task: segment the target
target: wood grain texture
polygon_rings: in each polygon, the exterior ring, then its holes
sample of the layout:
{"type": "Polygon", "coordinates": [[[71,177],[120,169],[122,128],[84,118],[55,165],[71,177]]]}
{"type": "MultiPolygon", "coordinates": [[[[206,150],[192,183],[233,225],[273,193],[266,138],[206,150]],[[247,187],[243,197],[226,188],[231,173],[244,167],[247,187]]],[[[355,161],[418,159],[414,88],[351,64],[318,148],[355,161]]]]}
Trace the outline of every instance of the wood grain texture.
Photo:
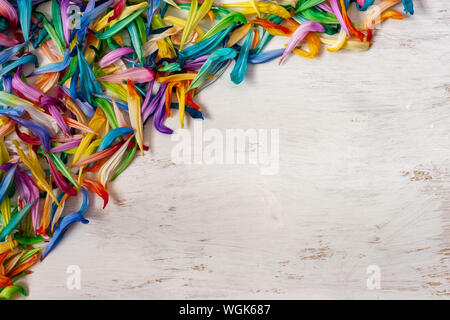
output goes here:
{"type": "MultiPolygon", "coordinates": [[[[242,85],[236,86],[229,80],[229,71],[217,82],[199,95],[199,102],[205,109],[204,129],[260,128],[280,130],[280,169],[277,175],[265,176],[253,165],[175,165],[169,158],[174,142],[147,125],[145,141],[152,147],[148,155],[137,157],[129,168],[110,187],[112,199],[106,210],[101,210],[101,202],[96,198],[87,216],[91,224],[74,226],[54,252],[34,268],[34,273],[21,282],[30,288],[29,299],[135,298],[139,299],[294,298],[448,298],[450,294],[450,141],[449,136],[450,108],[450,17],[447,0],[416,0],[416,14],[401,21],[388,21],[376,32],[374,46],[367,52],[342,51],[332,54],[324,51],[318,59],[312,61],[291,55],[281,67],[275,62],[249,67],[248,75],[242,85]],[[79,265],[82,273],[81,290],[67,290],[66,285],[68,265],[79,265]],[[368,291],[366,270],[369,265],[379,265],[381,272],[381,289],[368,291]]],[[[177,114],[166,122],[172,129],[179,126],[177,114]]],[[[279,48],[286,40],[277,38],[270,47],[279,48]]]]}

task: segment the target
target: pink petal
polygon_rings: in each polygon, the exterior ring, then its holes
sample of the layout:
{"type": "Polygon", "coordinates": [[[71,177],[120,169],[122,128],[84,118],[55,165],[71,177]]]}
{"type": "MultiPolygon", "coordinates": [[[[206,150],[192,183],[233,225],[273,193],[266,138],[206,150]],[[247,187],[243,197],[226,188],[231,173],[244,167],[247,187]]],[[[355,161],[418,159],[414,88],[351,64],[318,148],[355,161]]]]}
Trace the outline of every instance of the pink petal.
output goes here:
{"type": "Polygon", "coordinates": [[[131,48],[119,48],[112,51],[107,54],[99,61],[98,65],[102,68],[103,68],[115,62],[121,58],[123,56],[131,53],[135,50],[131,48]]]}
{"type": "Polygon", "coordinates": [[[292,51],[303,39],[309,32],[313,32],[316,31],[320,32],[324,32],[324,28],[323,27],[320,23],[313,21],[307,21],[303,23],[295,30],[285,50],[284,51],[279,63],[280,65],[282,62],[288,54],[292,52],[292,51]]]}
{"type": "Polygon", "coordinates": [[[99,81],[103,81],[116,83],[121,84],[125,81],[130,80],[136,83],[143,83],[152,81],[154,78],[154,71],[150,69],[146,68],[134,67],[136,68],[125,69],[127,70],[119,71],[118,73],[109,75],[95,79],[93,80],[99,81]]]}

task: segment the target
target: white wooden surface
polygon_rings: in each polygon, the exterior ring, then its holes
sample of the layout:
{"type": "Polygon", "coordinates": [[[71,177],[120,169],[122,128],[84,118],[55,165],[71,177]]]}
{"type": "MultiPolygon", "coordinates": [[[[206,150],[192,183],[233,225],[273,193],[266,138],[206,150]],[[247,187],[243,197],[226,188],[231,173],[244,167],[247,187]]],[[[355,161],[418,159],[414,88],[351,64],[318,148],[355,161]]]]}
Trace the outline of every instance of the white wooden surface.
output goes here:
{"type": "MultiPolygon", "coordinates": [[[[363,53],[344,51],[333,54],[324,52],[314,61],[292,56],[280,67],[274,62],[250,67],[245,82],[236,87],[229,79],[229,71],[214,85],[202,92],[198,98],[208,117],[203,124],[204,129],[260,128],[280,130],[280,169],[277,175],[265,176],[253,165],[174,165],[170,159],[171,150],[175,143],[149,126],[146,131],[146,141],[153,149],[143,157],[139,156],[120,178],[110,186],[111,202],[103,211],[97,198],[87,215],[91,224],[74,226],[61,243],[22,283],[29,287],[29,299],[135,298],[139,299],[286,298],[448,298],[450,294],[450,144],[449,13],[447,0],[415,0],[416,14],[401,21],[387,21],[377,33],[371,50],[363,53]],[[81,269],[81,290],[69,290],[66,286],[68,265],[78,265],[81,269]],[[366,285],[368,265],[378,265],[381,271],[381,289],[369,290],[366,285]]],[[[166,124],[178,128],[176,113],[166,124]]],[[[283,38],[271,47],[280,47],[287,41],[283,38]]]]}

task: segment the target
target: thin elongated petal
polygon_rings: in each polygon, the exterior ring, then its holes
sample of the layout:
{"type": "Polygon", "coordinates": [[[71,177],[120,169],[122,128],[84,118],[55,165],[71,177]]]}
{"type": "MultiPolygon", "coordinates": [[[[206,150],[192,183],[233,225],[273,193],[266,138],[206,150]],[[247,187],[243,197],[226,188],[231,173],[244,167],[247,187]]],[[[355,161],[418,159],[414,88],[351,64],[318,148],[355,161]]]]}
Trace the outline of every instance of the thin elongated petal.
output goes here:
{"type": "Polygon", "coordinates": [[[103,185],[96,181],[88,179],[84,179],[82,185],[83,186],[94,192],[102,198],[104,202],[103,207],[104,209],[108,203],[109,199],[109,195],[103,185]]]}
{"type": "Polygon", "coordinates": [[[9,47],[13,47],[19,44],[19,41],[15,39],[13,39],[2,33],[0,33],[0,45],[2,46],[9,47]]]}
{"type": "Polygon", "coordinates": [[[30,64],[34,64],[36,66],[38,65],[38,61],[36,56],[33,54],[27,54],[25,55],[24,55],[18,59],[13,61],[7,65],[3,67],[0,71],[0,77],[5,75],[16,68],[22,65],[30,63],[30,64]]]}
{"type": "Polygon", "coordinates": [[[192,60],[204,55],[209,54],[213,50],[220,44],[233,28],[232,24],[225,29],[219,32],[214,35],[203,40],[187,48],[186,48],[179,52],[179,59],[183,62],[187,60],[192,60]]]}
{"type": "Polygon", "coordinates": [[[154,119],[154,123],[155,129],[162,133],[168,134],[172,134],[173,130],[169,128],[164,125],[164,121],[166,117],[165,107],[163,98],[162,100],[161,98],[161,103],[158,107],[155,112],[154,119]]]}
{"type": "Polygon", "coordinates": [[[108,21],[110,17],[114,16],[114,11],[111,11],[100,19],[93,27],[93,31],[97,31],[97,32],[107,27],[110,27],[129,16],[135,12],[142,9],[147,6],[146,2],[142,2],[137,4],[130,6],[125,7],[119,16],[115,19],[111,21],[108,21]]]}
{"type": "Polygon", "coordinates": [[[17,107],[9,107],[5,109],[4,109],[0,107],[0,115],[11,115],[17,117],[21,117],[25,114],[25,110],[24,108],[20,106],[15,106],[17,107]]]}
{"type": "Polygon", "coordinates": [[[127,127],[121,127],[112,130],[108,132],[106,136],[102,139],[101,143],[98,148],[97,151],[98,152],[110,147],[114,140],[121,136],[134,133],[133,130],[127,127]]]}
{"type": "Polygon", "coordinates": [[[14,140],[13,142],[16,148],[16,150],[22,162],[30,169],[36,183],[38,187],[42,190],[46,191],[59,206],[59,202],[54,194],[52,189],[48,183],[46,179],[45,173],[40,164],[36,155],[30,145],[28,151],[28,156],[22,151],[18,142],[14,140]]]}
{"type": "MultiPolygon", "coordinates": [[[[22,44],[18,44],[12,47],[1,51],[0,54],[0,64],[3,64],[9,61],[13,57],[18,54],[21,49],[25,46],[25,43],[20,43],[22,44]]],[[[1,42],[0,44],[1,46],[1,42]]]]}
{"type": "Polygon", "coordinates": [[[71,58],[69,49],[66,49],[63,60],[59,62],[48,64],[37,69],[33,71],[32,75],[38,75],[51,72],[59,72],[64,70],[69,66],[71,58]]]}
{"type": "Polygon", "coordinates": [[[19,293],[23,295],[23,296],[27,296],[27,292],[26,291],[22,286],[18,285],[11,285],[13,286],[9,286],[2,288],[4,289],[0,289],[0,300],[10,300],[13,296],[14,294],[19,293]]]}
{"type": "Polygon", "coordinates": [[[132,134],[127,140],[117,151],[111,158],[107,160],[100,170],[98,175],[98,179],[101,184],[106,187],[108,181],[120,164],[121,160],[123,157],[128,147],[130,141],[134,138],[134,134],[132,134]]]}
{"type": "Polygon", "coordinates": [[[61,3],[61,14],[63,33],[66,46],[68,46],[70,41],[70,23],[71,23],[69,15],[70,0],[62,0],[61,3]]]}
{"type": "Polygon", "coordinates": [[[244,78],[247,67],[247,62],[251,47],[253,39],[253,32],[249,32],[246,37],[243,43],[234,67],[230,75],[232,81],[236,84],[238,84],[242,82],[244,78]]]}
{"type": "Polygon", "coordinates": [[[30,29],[31,21],[32,1],[30,0],[17,0],[18,9],[19,13],[19,20],[21,25],[23,36],[26,42],[28,42],[30,29]]]}
{"type": "Polygon", "coordinates": [[[288,54],[292,52],[292,51],[309,32],[313,32],[316,31],[320,32],[324,32],[324,28],[323,27],[320,23],[313,21],[307,21],[303,23],[296,29],[296,30],[292,36],[280,60],[279,64],[281,64],[288,54]]]}
{"type": "Polygon", "coordinates": [[[27,128],[37,136],[41,141],[42,145],[47,152],[51,147],[51,138],[50,134],[47,129],[32,121],[9,115],[8,117],[12,120],[18,124],[27,128]]]}
{"type": "Polygon", "coordinates": [[[71,118],[64,116],[63,115],[64,122],[65,122],[67,126],[83,131],[89,132],[92,133],[97,133],[90,128],[82,123],[79,122],[71,118]]]}
{"type": "Polygon", "coordinates": [[[146,10],[149,6],[147,6],[135,12],[124,19],[118,22],[113,26],[107,30],[103,33],[99,33],[99,32],[95,33],[97,38],[103,40],[112,37],[123,29],[130,23],[138,16],[146,10]]]}
{"type": "Polygon", "coordinates": [[[274,49],[276,50],[272,50],[256,54],[250,55],[248,59],[249,63],[255,64],[259,64],[268,62],[282,56],[283,53],[285,49],[274,49]]]}
{"type": "Polygon", "coordinates": [[[404,6],[405,13],[407,13],[413,15],[414,13],[414,11],[413,0],[402,0],[402,2],[404,6]]]}
{"type": "Polygon", "coordinates": [[[32,202],[28,204],[21,210],[14,215],[9,222],[2,230],[0,233],[0,239],[3,239],[2,240],[14,230],[20,223],[25,217],[33,205],[37,200],[37,199],[32,202]]]}
{"type": "Polygon", "coordinates": [[[121,58],[122,56],[127,55],[134,52],[134,48],[119,48],[117,49],[112,51],[105,55],[98,63],[98,65],[102,68],[103,68],[115,62],[121,58]]]}
{"type": "Polygon", "coordinates": [[[210,55],[208,59],[203,65],[193,80],[187,91],[189,91],[198,87],[205,81],[207,76],[213,71],[215,67],[224,61],[229,59],[233,59],[236,55],[236,51],[231,48],[222,48],[216,50],[210,55]]]}
{"type": "Polygon", "coordinates": [[[126,169],[133,159],[135,155],[137,147],[135,144],[130,151],[128,153],[123,161],[119,166],[113,175],[110,180],[112,181],[126,169]]]}
{"type": "Polygon", "coordinates": [[[143,145],[143,125],[141,115],[141,102],[140,98],[135,89],[132,81],[128,80],[127,82],[128,92],[129,96],[128,97],[129,104],[128,105],[129,111],[129,115],[131,126],[135,131],[137,141],[142,154],[144,154],[143,145]]]}
{"type": "Polygon", "coordinates": [[[111,156],[112,155],[121,147],[124,142],[123,141],[118,143],[111,147],[105,149],[101,151],[95,153],[73,164],[74,167],[78,167],[86,165],[106,158],[111,156]]]}
{"type": "Polygon", "coordinates": [[[45,249],[43,253],[42,258],[43,259],[54,249],[63,238],[65,233],[72,224],[76,222],[82,222],[84,225],[90,222],[86,219],[85,219],[83,215],[89,205],[89,197],[86,189],[83,187],[81,188],[83,199],[82,204],[79,210],[76,212],[69,214],[62,218],[61,222],[58,224],[53,236],[45,249]]]}
{"type": "Polygon", "coordinates": [[[36,230],[38,226],[37,225],[39,213],[39,201],[33,202],[39,198],[39,189],[36,184],[33,180],[26,172],[19,168],[16,172],[15,176],[14,181],[16,188],[19,192],[20,196],[26,203],[30,203],[35,202],[31,209],[32,213],[33,230],[36,230]]]}
{"type": "Polygon", "coordinates": [[[50,149],[49,152],[53,153],[57,152],[61,152],[77,147],[81,143],[81,139],[78,139],[63,143],[50,149]]]}
{"type": "Polygon", "coordinates": [[[59,171],[55,164],[46,152],[45,156],[49,165],[50,170],[53,180],[58,188],[65,193],[70,196],[74,196],[78,193],[77,192],[71,185],[66,182],[63,176],[59,171]]]}
{"type": "Polygon", "coordinates": [[[136,67],[132,68],[117,72],[118,73],[105,76],[95,79],[95,81],[104,81],[116,83],[120,84],[124,81],[130,80],[135,83],[143,83],[152,81],[154,78],[154,71],[148,68],[142,68],[136,67]]]}
{"type": "Polygon", "coordinates": [[[8,191],[10,185],[14,177],[15,172],[17,167],[17,164],[15,164],[8,170],[6,174],[3,178],[0,184],[0,203],[2,202],[8,191]]]}
{"type": "MultiPolygon", "coordinates": [[[[11,271],[7,276],[14,277],[20,274],[28,269],[38,261],[39,253],[36,253],[29,259],[24,263],[18,266],[11,271]]],[[[37,250],[41,250],[40,248],[37,250]]]]}
{"type": "Polygon", "coordinates": [[[115,0],[114,5],[113,3],[114,10],[114,14],[108,18],[108,22],[110,22],[118,17],[123,11],[124,10],[126,1],[124,0],[115,0]]]}
{"type": "Polygon", "coordinates": [[[42,92],[34,87],[29,85],[22,81],[21,76],[20,78],[21,71],[21,67],[19,67],[17,71],[14,75],[12,79],[12,85],[14,89],[22,94],[23,96],[31,101],[38,102],[40,98],[40,97],[44,95],[43,92],[42,92]]]}

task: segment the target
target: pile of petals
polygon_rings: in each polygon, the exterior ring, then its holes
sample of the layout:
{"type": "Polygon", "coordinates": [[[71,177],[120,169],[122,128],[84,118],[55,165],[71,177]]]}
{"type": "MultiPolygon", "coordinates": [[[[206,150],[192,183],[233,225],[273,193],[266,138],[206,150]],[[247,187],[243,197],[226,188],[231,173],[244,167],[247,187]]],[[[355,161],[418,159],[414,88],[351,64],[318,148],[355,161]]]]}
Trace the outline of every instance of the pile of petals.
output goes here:
{"type": "Polygon", "coordinates": [[[105,206],[108,202],[108,184],[124,171],[138,154],[149,150],[143,139],[143,127],[150,122],[159,133],[172,134],[173,130],[165,125],[165,119],[178,112],[180,127],[184,126],[185,116],[203,120],[202,109],[196,102],[196,95],[213,82],[231,65],[230,79],[237,85],[243,81],[249,64],[261,64],[277,58],[280,64],[293,54],[310,60],[319,54],[322,46],[332,53],[341,49],[366,50],[370,47],[376,24],[388,19],[403,19],[403,14],[413,14],[413,0],[326,0],[215,2],[208,0],[199,1],[155,0],[50,0],[0,0],[0,124],[0,299],[9,299],[17,293],[27,294],[24,288],[15,282],[30,273],[30,267],[47,256],[61,241],[67,229],[78,223],[88,224],[85,214],[92,196],[100,196],[105,206]],[[264,50],[274,36],[285,37],[287,45],[278,49],[264,50]],[[65,212],[64,205],[71,196],[81,205],[77,212],[65,212]],[[357,23],[350,19],[350,10],[353,16],[363,18],[357,23]]]}

